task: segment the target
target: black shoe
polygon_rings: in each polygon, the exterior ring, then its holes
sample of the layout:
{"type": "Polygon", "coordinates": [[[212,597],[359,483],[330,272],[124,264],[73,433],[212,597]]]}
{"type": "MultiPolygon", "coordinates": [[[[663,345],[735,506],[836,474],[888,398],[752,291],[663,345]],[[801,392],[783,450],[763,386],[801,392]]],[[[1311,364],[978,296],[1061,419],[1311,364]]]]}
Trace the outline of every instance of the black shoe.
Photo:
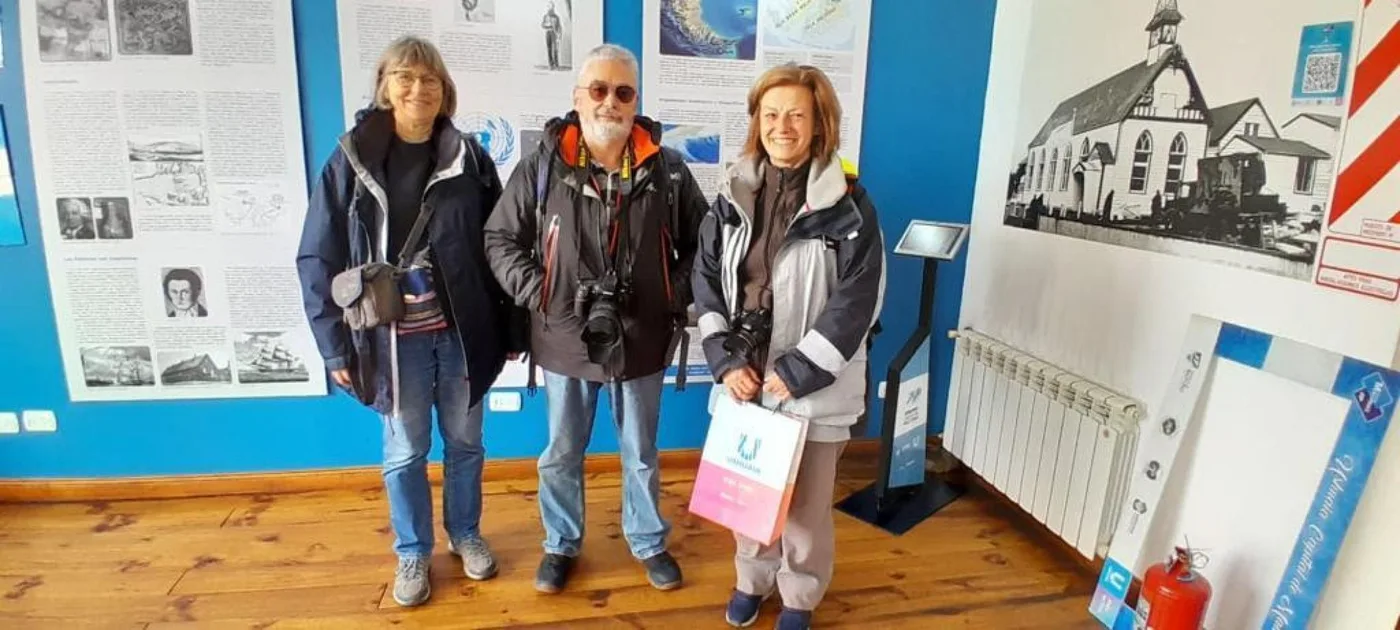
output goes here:
{"type": "Polygon", "coordinates": [[[565,585],[574,566],[574,558],[562,555],[546,553],[543,557],[536,573],[535,587],[538,592],[553,594],[560,592],[565,585]]]}
{"type": "Polygon", "coordinates": [[[652,586],[663,591],[679,588],[682,582],[682,576],[680,568],[670,553],[664,551],[643,561],[648,579],[652,586]]]}

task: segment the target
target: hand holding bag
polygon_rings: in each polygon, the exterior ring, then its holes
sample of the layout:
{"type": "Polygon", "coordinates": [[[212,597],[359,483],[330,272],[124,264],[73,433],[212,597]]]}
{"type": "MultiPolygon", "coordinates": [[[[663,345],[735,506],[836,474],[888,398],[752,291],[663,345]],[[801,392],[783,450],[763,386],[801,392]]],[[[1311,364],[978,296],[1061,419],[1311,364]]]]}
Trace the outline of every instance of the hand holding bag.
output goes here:
{"type": "Polygon", "coordinates": [[[353,331],[366,330],[400,321],[404,316],[405,310],[404,299],[399,282],[406,269],[403,262],[411,260],[410,253],[422,238],[434,206],[425,204],[421,209],[398,258],[400,264],[394,265],[384,262],[374,262],[354,267],[338,274],[332,279],[331,288],[333,302],[342,309],[344,322],[353,331]]]}

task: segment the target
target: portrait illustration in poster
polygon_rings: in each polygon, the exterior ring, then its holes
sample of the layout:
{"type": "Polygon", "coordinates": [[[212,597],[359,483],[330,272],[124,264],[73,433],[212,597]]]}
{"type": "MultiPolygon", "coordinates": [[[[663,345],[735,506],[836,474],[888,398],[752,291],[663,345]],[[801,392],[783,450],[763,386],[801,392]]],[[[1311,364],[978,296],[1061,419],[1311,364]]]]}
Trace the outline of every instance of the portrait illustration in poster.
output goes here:
{"type": "Polygon", "coordinates": [[[170,318],[202,318],[208,316],[208,312],[205,294],[205,284],[203,271],[198,267],[163,268],[161,275],[162,294],[166,316],[170,318]]]}
{"type": "Polygon", "coordinates": [[[96,238],[96,233],[91,203],[91,199],[75,197],[60,197],[56,201],[60,237],[64,240],[92,240],[96,238]]]}

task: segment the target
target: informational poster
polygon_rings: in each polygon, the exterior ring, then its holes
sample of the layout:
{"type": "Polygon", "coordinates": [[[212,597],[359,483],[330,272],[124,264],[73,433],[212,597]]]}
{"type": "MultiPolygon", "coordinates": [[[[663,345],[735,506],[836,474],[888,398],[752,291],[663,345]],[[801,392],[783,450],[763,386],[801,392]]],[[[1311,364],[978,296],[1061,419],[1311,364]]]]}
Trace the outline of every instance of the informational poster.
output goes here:
{"type": "Polygon", "coordinates": [[[832,82],[842,107],[840,156],[858,165],[863,115],[871,0],[644,0],[643,76],[643,113],[663,123],[663,144],[680,151],[708,198],[714,196],[725,168],[742,153],[749,124],[746,101],[749,88],[765,69],[791,62],[820,67],[832,82]]]}
{"type": "Polygon", "coordinates": [[[1400,208],[1395,201],[1400,198],[1400,121],[1395,114],[1400,105],[1400,48],[1395,25],[1400,18],[1400,4],[1389,2],[1371,2],[1363,10],[1353,88],[1348,105],[1332,203],[1328,212],[1315,280],[1320,285],[1388,301],[1400,300],[1400,208]]]}
{"type": "Polygon", "coordinates": [[[930,339],[926,338],[903,368],[897,393],[895,425],[891,448],[888,487],[893,488],[921,484],[924,480],[924,469],[926,458],[926,441],[930,391],[929,385],[930,339]]]}
{"type": "Polygon", "coordinates": [[[323,367],[306,324],[295,263],[307,189],[290,3],[265,0],[23,0],[19,6],[28,109],[41,229],[69,392],[74,401],[324,395],[323,367]]]}
{"type": "Polygon", "coordinates": [[[458,104],[453,121],[460,130],[474,133],[493,158],[504,182],[518,161],[537,147],[546,121],[571,111],[577,65],[590,50],[602,43],[602,0],[445,0],[427,3],[420,0],[340,0],[337,4],[342,80],[347,125],[353,124],[356,112],[373,104],[376,65],[387,46],[404,35],[423,36],[438,45],[457,88],[458,104]]]}

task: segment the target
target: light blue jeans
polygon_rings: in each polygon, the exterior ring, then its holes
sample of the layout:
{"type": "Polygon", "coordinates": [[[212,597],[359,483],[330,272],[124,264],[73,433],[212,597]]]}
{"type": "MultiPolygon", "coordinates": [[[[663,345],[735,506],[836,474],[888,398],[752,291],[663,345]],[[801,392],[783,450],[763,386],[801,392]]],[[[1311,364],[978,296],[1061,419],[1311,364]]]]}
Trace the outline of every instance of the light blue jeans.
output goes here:
{"type": "Polygon", "coordinates": [[[470,385],[467,379],[463,347],[455,329],[401,336],[398,340],[400,417],[384,417],[383,477],[390,508],[390,519],[395,536],[394,551],[401,557],[426,557],[432,554],[434,543],[434,524],[431,489],[427,474],[427,457],[430,449],[433,408],[437,409],[439,432],[443,440],[444,487],[442,497],[445,529],[451,541],[478,536],[482,501],[482,470],[485,456],[482,440],[482,406],[469,406],[470,385]]]}
{"type": "Polygon", "coordinates": [[[548,401],[549,445],[538,461],[540,510],[546,534],[544,552],[574,557],[579,554],[584,535],[584,511],[585,505],[583,467],[585,452],[590,440],[600,389],[607,388],[620,450],[623,489],[622,528],[633,556],[640,561],[665,552],[670,526],[659,511],[660,477],[656,439],[663,372],[627,381],[607,384],[577,379],[545,371],[545,385],[548,401]]]}

